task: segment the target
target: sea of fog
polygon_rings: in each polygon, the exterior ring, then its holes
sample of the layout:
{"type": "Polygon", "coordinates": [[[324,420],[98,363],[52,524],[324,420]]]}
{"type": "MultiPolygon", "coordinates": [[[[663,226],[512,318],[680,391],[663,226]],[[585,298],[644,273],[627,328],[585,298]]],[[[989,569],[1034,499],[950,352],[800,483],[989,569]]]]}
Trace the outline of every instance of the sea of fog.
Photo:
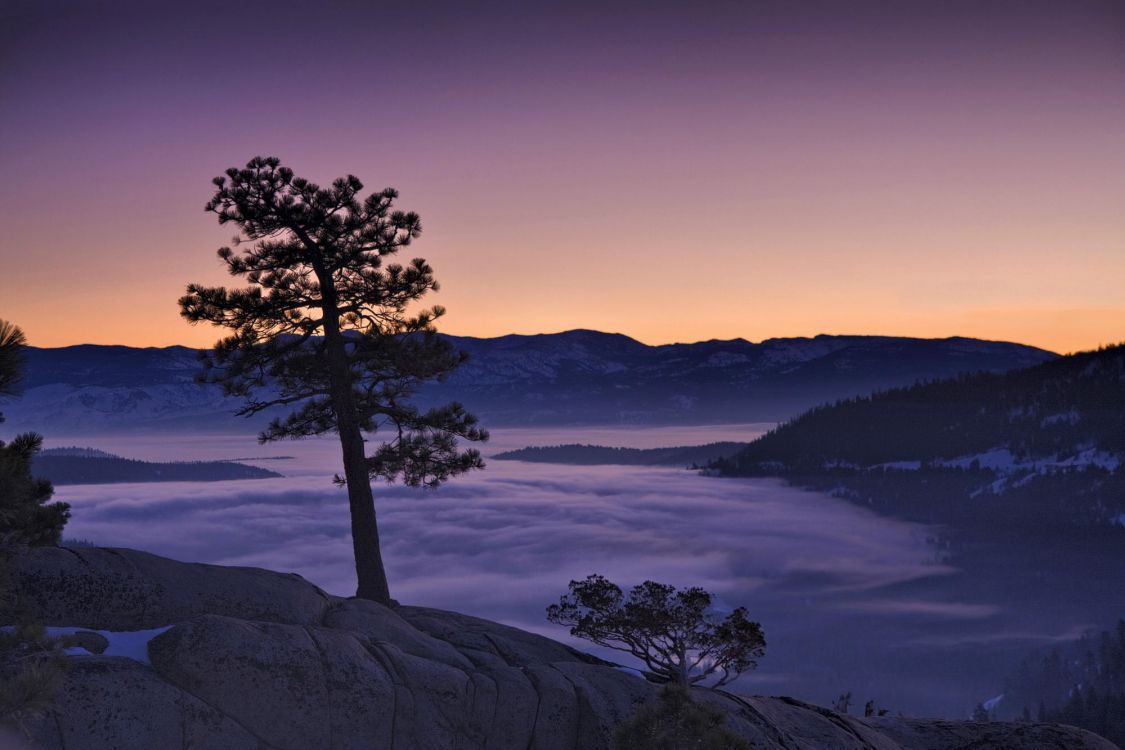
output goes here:
{"type": "MultiPolygon", "coordinates": [[[[683,586],[700,585],[716,594],[722,607],[745,605],[763,626],[769,645],[759,668],[734,685],[744,692],[790,695],[829,706],[842,693],[911,715],[965,716],[977,702],[994,698],[1015,655],[1033,645],[1074,636],[1090,623],[1064,617],[1041,618],[1010,609],[941,558],[926,527],[885,518],[845,501],[788,487],[778,481],[718,479],[675,468],[586,467],[489,460],[487,468],[432,491],[376,484],[377,512],[393,597],[404,603],[449,609],[485,617],[562,640],[631,666],[631,657],[571,640],[565,630],[545,622],[544,609],[566,591],[568,581],[598,572],[625,586],[651,579],[683,586]]],[[[66,536],[104,545],[143,549],[178,559],[294,571],[335,595],[355,592],[345,491],[330,481],[340,470],[338,445],[329,439],[258,445],[252,436],[174,434],[157,436],[51,437],[46,447],[82,444],[145,460],[192,460],[292,456],[285,460],[246,461],[283,473],[284,478],[225,482],[63,486],[55,494],[74,508],[66,536]]],[[[700,428],[495,430],[484,455],[524,446],[579,442],[632,447],[653,447],[751,439],[769,425],[729,425],[700,428]]]]}

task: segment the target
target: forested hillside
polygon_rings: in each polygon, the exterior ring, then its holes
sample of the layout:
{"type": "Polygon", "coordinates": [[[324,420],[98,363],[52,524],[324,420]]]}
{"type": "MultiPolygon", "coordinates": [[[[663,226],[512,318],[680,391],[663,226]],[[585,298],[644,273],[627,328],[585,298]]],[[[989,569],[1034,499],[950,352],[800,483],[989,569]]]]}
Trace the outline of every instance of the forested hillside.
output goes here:
{"type": "Polygon", "coordinates": [[[1000,513],[1011,519],[1020,513],[1040,520],[1061,518],[1078,523],[1125,524],[1125,475],[1125,345],[1065,357],[1007,374],[972,374],[895,389],[816,408],[774,429],[732,457],[715,462],[713,469],[727,476],[785,476],[904,516],[926,520],[954,521],[1000,513]]]}

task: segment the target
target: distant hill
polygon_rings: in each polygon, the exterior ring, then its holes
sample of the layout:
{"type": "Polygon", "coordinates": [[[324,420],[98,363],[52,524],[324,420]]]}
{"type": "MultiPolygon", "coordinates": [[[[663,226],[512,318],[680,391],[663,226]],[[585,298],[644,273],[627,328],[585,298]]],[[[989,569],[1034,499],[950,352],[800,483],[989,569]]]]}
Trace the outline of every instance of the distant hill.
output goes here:
{"type": "Polygon", "coordinates": [[[125,458],[91,448],[57,448],[42,451],[34,458],[32,470],[35,476],[48,479],[55,485],[160,482],[199,482],[271,478],[283,476],[275,472],[244,464],[227,461],[171,462],[149,462],[125,458]]]}
{"type": "Polygon", "coordinates": [[[39,452],[38,457],[69,457],[92,458],[121,458],[120,456],[101,450],[89,447],[68,446],[54,448],[44,449],[39,452]]]}
{"type": "Polygon", "coordinates": [[[579,444],[538,447],[531,447],[500,453],[490,457],[497,460],[517,460],[530,462],[581,465],[606,465],[675,466],[688,467],[702,465],[736,453],[748,444],[737,442],[717,442],[705,445],[647,449],[626,448],[579,444]]]}
{"type": "Polygon", "coordinates": [[[712,469],[727,476],[787,476],[907,517],[945,521],[999,515],[1015,523],[1023,520],[1125,525],[1125,345],[1060,358],[1007,374],[973,374],[891,390],[812,409],[758,439],[736,454],[716,462],[712,469]]]}
{"type": "MultiPolygon", "coordinates": [[[[471,359],[444,383],[426,386],[417,399],[423,407],[458,399],[489,425],[695,424],[775,421],[787,418],[818,403],[967,372],[1002,372],[1055,359],[1054,353],[1022,345],[962,338],[920,339],[868,336],[822,336],[749,342],[742,339],[656,346],[648,346],[622,335],[579,330],[555,334],[491,338],[447,337],[471,359]]],[[[25,396],[4,405],[10,430],[35,429],[50,435],[178,429],[204,431],[255,431],[270,417],[266,414],[256,421],[232,417],[241,403],[223,396],[218,388],[195,385],[192,379],[198,368],[196,351],[179,346],[160,349],[85,345],[53,349],[28,349],[25,396]]]]}

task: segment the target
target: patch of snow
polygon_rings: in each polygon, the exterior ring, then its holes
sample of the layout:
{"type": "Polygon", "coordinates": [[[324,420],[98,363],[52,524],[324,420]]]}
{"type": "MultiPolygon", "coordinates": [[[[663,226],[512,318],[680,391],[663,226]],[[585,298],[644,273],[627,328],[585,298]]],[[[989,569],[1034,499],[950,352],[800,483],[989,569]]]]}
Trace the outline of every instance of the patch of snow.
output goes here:
{"type": "Polygon", "coordinates": [[[982,453],[933,462],[937,465],[967,469],[976,460],[979,464],[980,468],[1003,472],[1012,470],[1021,465],[1007,448],[995,448],[982,453]]]}
{"type": "Polygon", "coordinates": [[[1076,446],[1076,453],[1065,459],[1060,459],[1058,455],[1044,456],[1032,459],[1020,460],[1006,448],[995,448],[982,453],[937,461],[934,465],[967,469],[976,460],[980,468],[991,470],[1003,475],[1027,472],[1046,473],[1054,469],[1084,468],[1094,466],[1111,471],[1116,470],[1121,463],[1121,459],[1114,454],[1096,449],[1088,444],[1076,446]]]}
{"type": "Polygon", "coordinates": [[[642,672],[636,669],[623,666],[617,666],[613,668],[617,671],[637,677],[643,679],[647,680],[642,672]]]}
{"type": "Polygon", "coordinates": [[[1004,697],[1004,694],[1001,694],[986,701],[982,705],[984,709],[991,712],[1001,703],[1004,697]]]}
{"type": "Polygon", "coordinates": [[[921,460],[908,460],[906,461],[896,461],[879,464],[871,467],[875,469],[886,469],[899,470],[916,471],[921,468],[921,460]]]}
{"type": "Polygon", "coordinates": [[[1121,514],[1116,518],[1115,523],[1120,526],[1125,527],[1125,514],[1121,514]]]}
{"type": "Polygon", "coordinates": [[[1040,427],[1045,427],[1059,423],[1072,425],[1077,424],[1080,420],[1080,416],[1076,409],[1072,408],[1069,411],[1044,417],[1040,422],[1040,427]]]}
{"type": "Polygon", "coordinates": [[[841,338],[830,339],[768,340],[761,342],[761,349],[760,362],[766,366],[776,366],[788,364],[800,364],[824,357],[852,345],[855,342],[841,338]]]}
{"type": "Polygon", "coordinates": [[[1064,460],[1056,460],[1054,464],[1046,464],[1061,467],[1096,466],[1114,472],[1120,464],[1120,460],[1116,455],[1089,447],[1064,460]]]}
{"type": "Polygon", "coordinates": [[[703,367],[723,367],[744,364],[750,361],[750,358],[744,354],[724,351],[714,353],[703,362],[703,367]]]}
{"type": "MultiPolygon", "coordinates": [[[[144,664],[150,664],[148,653],[148,644],[155,637],[169,630],[171,625],[159,628],[134,631],[110,631],[71,627],[50,627],[46,628],[48,635],[54,637],[69,635],[82,631],[87,632],[94,632],[105,637],[109,644],[102,656],[120,656],[129,658],[144,664]]],[[[86,655],[91,653],[82,647],[72,647],[64,650],[67,655],[86,655]]]]}

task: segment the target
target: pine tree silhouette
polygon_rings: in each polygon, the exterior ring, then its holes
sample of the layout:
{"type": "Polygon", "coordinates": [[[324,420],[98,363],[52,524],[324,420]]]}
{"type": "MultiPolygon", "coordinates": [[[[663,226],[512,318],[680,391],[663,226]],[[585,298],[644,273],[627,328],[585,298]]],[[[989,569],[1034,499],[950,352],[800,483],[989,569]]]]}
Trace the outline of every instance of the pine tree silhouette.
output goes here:
{"type": "Polygon", "coordinates": [[[190,284],[180,302],[182,315],[191,322],[208,322],[233,331],[204,356],[203,381],[221,384],[227,394],[247,398],[242,416],[281,406],[296,407],[287,417],[274,419],[259,437],[261,442],[336,432],[341,443],[344,477],[336,480],[347,487],[359,596],[388,604],[390,596],[381,554],[370,478],[401,479],[408,485],[433,487],[458,474],[484,466],[478,450],[459,449],[457,440],[484,441],[489,436],[457,402],[423,412],[409,402],[424,381],[445,378],[465,357],[435,333],[433,322],[445,312],[440,306],[413,311],[408,308],[438,286],[430,266],[421,258],[404,265],[383,262],[421,234],[418,214],[391,209],[398,192],[388,188],[361,199],[362,182],[353,176],[337,179],[326,189],[295,175],[276,158],[255,157],[242,169],[232,168],[213,181],[217,190],[205,209],[218,215],[220,224],[233,223],[242,231],[235,244],[250,244],[242,253],[225,246],[217,253],[232,275],[245,278],[252,286],[236,289],[190,284]],[[370,455],[365,454],[364,434],[385,432],[391,436],[370,455]]]}

